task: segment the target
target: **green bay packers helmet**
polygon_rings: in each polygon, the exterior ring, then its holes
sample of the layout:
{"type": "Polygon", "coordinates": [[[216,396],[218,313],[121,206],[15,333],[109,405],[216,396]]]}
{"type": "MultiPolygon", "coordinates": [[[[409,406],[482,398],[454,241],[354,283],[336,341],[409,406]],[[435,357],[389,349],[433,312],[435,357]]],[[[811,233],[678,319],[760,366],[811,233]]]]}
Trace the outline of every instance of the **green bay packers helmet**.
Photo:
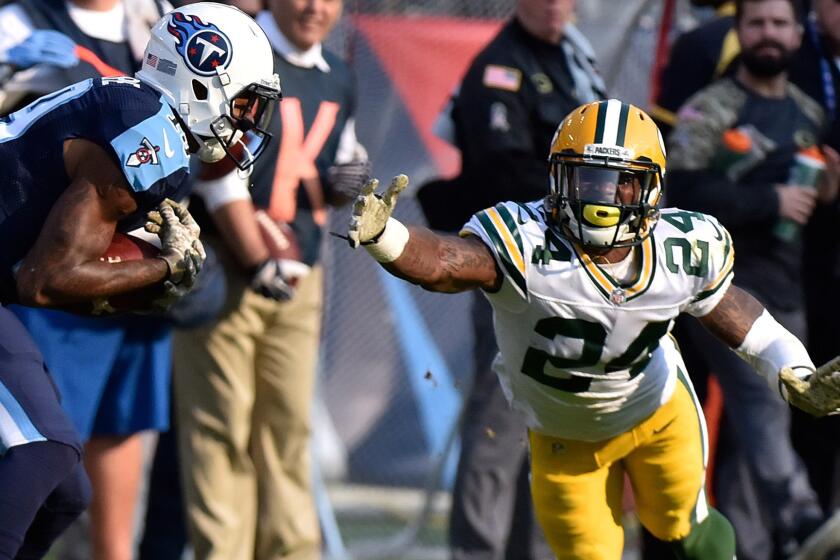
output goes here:
{"type": "Polygon", "coordinates": [[[549,158],[551,170],[550,193],[546,201],[553,223],[562,235],[572,238],[585,246],[606,247],[622,247],[638,244],[651,234],[659,216],[658,205],[661,199],[666,165],[665,149],[661,134],[653,120],[639,108],[615,99],[609,99],[582,105],[566,116],[555,132],[549,158]]]}

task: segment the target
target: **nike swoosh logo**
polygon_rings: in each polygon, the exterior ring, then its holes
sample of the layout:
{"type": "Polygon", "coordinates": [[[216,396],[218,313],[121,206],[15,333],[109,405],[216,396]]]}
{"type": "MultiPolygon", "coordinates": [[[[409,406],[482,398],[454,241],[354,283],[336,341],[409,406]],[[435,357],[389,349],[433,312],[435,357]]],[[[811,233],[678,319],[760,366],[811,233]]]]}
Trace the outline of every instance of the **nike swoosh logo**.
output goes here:
{"type": "Polygon", "coordinates": [[[671,420],[661,427],[653,430],[653,434],[658,434],[667,428],[673,423],[675,419],[671,419],[671,420]]]}
{"type": "Polygon", "coordinates": [[[162,132],[163,132],[163,136],[164,152],[167,158],[171,158],[175,156],[175,151],[171,149],[166,131],[165,132],[165,128],[162,132]]]}

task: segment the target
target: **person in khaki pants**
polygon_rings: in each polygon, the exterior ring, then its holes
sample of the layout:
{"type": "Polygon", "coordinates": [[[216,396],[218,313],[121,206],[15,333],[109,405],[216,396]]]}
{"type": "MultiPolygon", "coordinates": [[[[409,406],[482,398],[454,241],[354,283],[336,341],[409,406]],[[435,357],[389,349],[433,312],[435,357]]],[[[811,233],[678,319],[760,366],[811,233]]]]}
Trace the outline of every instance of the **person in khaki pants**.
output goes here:
{"type": "Polygon", "coordinates": [[[320,45],[342,13],[342,0],[268,0],[267,9],[255,17],[273,46],[275,65],[283,90],[283,100],[266,129],[275,139],[246,181],[241,173],[207,169],[196,187],[191,210],[202,225],[202,239],[217,251],[228,283],[225,307],[217,321],[201,328],[176,334],[175,388],[180,454],[190,537],[198,560],[309,559],[320,558],[320,536],[310,479],[310,413],[321,324],[322,278],[318,255],[325,224],[326,204],[337,204],[354,198],[367,178],[369,166],[364,148],[356,141],[353,114],[355,103],[354,83],[347,65],[320,45]]]}
{"type": "MultiPolygon", "coordinates": [[[[310,490],[309,420],[321,316],[321,269],[316,266],[300,283],[293,299],[278,302],[254,292],[231,260],[230,252],[221,252],[227,260],[228,297],[222,320],[208,327],[176,334],[175,384],[179,426],[179,441],[190,534],[197,558],[319,558],[319,527],[310,490]]],[[[223,245],[217,239],[211,242],[217,249],[223,245]]]]}

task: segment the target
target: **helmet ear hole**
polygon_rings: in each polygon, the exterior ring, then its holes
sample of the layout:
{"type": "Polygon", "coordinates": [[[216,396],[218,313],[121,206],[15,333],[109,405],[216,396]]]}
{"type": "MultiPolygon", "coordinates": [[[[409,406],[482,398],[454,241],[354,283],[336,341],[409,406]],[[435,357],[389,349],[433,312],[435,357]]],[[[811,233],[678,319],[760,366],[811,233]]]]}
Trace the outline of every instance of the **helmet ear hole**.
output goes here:
{"type": "Polygon", "coordinates": [[[203,101],[207,100],[208,96],[208,89],[204,84],[199,81],[194,79],[192,82],[192,87],[194,95],[197,100],[203,101]]]}

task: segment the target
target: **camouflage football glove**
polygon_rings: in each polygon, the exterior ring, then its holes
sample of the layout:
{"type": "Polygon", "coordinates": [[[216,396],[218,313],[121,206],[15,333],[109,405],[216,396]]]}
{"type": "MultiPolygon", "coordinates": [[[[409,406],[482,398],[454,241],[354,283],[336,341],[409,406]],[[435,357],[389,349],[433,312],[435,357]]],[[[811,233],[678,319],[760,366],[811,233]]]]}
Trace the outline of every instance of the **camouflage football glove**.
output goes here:
{"type": "Polygon", "coordinates": [[[163,282],[163,288],[162,293],[151,302],[151,308],[153,312],[162,313],[166,312],[182,298],[192,289],[192,285],[180,284],[176,284],[169,280],[163,282]]]}
{"type": "Polygon", "coordinates": [[[836,414],[840,414],[840,355],[817,369],[815,373],[804,378],[798,377],[792,368],[783,368],[779,375],[788,402],[800,409],[816,417],[836,414]]]}
{"type": "Polygon", "coordinates": [[[148,213],[145,228],[148,232],[157,234],[161,241],[161,253],[157,256],[167,263],[169,270],[168,280],[174,284],[191,287],[206,257],[203,246],[199,240],[200,228],[185,207],[167,198],[159,205],[157,210],[148,213]]]}
{"type": "Polygon", "coordinates": [[[371,179],[364,185],[353,206],[353,212],[349,227],[348,238],[350,246],[354,249],[359,246],[376,242],[384,230],[386,224],[394,209],[399,195],[408,185],[408,177],[403,174],[395,176],[385,191],[380,195],[375,193],[380,181],[376,179],[371,179]]]}

